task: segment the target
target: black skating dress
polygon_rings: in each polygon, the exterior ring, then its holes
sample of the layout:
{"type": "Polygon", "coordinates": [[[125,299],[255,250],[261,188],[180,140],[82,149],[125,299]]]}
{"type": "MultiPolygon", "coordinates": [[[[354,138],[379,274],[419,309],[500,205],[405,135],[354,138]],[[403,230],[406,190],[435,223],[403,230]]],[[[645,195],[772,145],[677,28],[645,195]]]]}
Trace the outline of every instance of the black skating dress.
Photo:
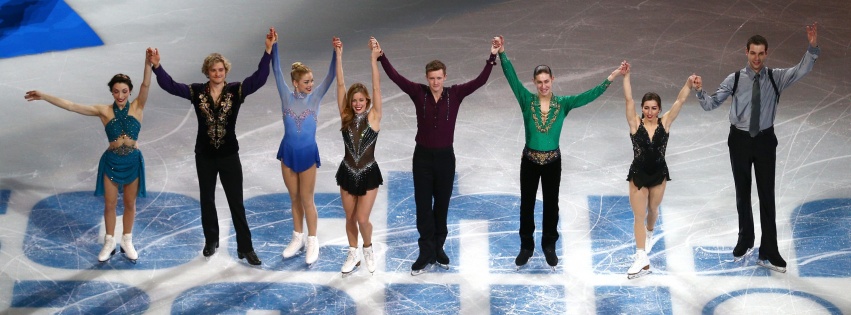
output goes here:
{"type": "Polygon", "coordinates": [[[638,189],[645,187],[652,187],[660,184],[664,181],[670,181],[665,155],[669,134],[664,128],[660,118],[658,118],[657,125],[652,141],[651,140],[642,120],[635,134],[630,135],[633,144],[634,158],[629,170],[627,181],[632,181],[638,189]]]}

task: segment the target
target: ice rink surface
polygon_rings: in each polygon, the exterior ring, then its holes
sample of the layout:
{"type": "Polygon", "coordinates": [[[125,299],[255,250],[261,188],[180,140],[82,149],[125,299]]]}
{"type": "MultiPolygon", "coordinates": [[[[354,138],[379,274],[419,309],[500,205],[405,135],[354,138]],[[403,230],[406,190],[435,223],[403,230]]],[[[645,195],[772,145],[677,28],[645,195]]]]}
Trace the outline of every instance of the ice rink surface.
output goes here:
{"type": "Polygon", "coordinates": [[[851,22],[851,2],[844,0],[794,1],[250,1],[73,1],[66,1],[104,42],[98,46],[0,59],[0,195],[0,313],[293,314],[540,314],[851,314],[851,194],[851,22]],[[578,94],[598,84],[625,59],[631,63],[634,98],[652,90],[660,94],[666,111],[689,75],[700,74],[710,92],[728,75],[746,65],[745,41],[756,33],[769,39],[769,68],[791,67],[800,61],[807,47],[805,25],[818,20],[821,54],[811,74],[783,92],[775,122],[777,138],[776,196],[779,249],[788,263],[788,273],[780,274],[755,266],[755,256],[743,263],[732,263],[731,251],[737,239],[736,202],[727,146],[729,102],[706,113],[691,94],[672,128],[666,156],[671,173],[651,254],[652,274],[632,281],[625,276],[633,252],[632,221],[625,178],[632,156],[620,77],[594,103],[569,112],[561,138],[562,166],[558,252],[561,259],[555,272],[548,269],[539,248],[526,268],[516,272],[512,262],[519,249],[519,157],[524,144],[522,116],[498,64],[486,85],[463,101],[455,133],[456,185],[450,207],[447,249],[452,266],[415,277],[408,275],[418,247],[410,169],[417,122],[411,100],[382,73],[384,114],[375,156],[385,176],[372,215],[378,270],[371,276],[364,267],[345,279],[339,272],[347,248],[343,213],[334,176],[344,154],[333,90],[323,99],[316,134],[322,160],[315,194],[319,215],[320,261],[308,269],[302,255],[284,261],[279,254],[292,236],[290,206],[275,154],[283,134],[279,99],[273,77],[242,106],[237,125],[248,219],[263,268],[254,268],[239,259],[224,191],[216,189],[223,246],[208,262],[204,258],[194,154],[196,119],[190,102],[167,94],[153,82],[138,144],[145,158],[148,197],[138,199],[134,241],[141,257],[135,266],[118,254],[102,265],[96,259],[103,236],[103,199],[93,196],[98,159],[108,145],[99,119],[67,112],[44,102],[25,102],[24,91],[36,89],[83,104],[112,103],[106,84],[115,73],[126,73],[140,85],[146,47],[157,47],[170,74],[178,83],[206,82],[199,69],[205,55],[219,51],[233,63],[228,82],[241,80],[255,71],[269,26],[278,29],[282,65],[300,61],[312,67],[317,81],[325,77],[331,55],[331,36],[343,38],[346,83],[369,82],[368,37],[375,36],[399,73],[416,82],[425,82],[424,65],[435,58],[447,63],[447,86],[472,80],[485,65],[491,36],[502,35],[518,75],[533,92],[531,69],[542,63],[553,67],[556,95],[578,94]]]}

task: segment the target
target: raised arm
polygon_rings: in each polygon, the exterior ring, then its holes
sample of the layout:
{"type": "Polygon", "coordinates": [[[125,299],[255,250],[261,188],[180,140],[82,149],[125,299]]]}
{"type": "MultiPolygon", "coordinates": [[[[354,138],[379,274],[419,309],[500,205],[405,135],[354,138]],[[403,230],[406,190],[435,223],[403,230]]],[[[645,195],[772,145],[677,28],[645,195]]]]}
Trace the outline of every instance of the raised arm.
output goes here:
{"type": "Polygon", "coordinates": [[[188,85],[176,82],[175,82],[165,70],[160,63],[160,55],[157,48],[153,48],[150,55],[148,57],[149,61],[152,65],[153,72],[156,74],[158,84],[162,89],[171,94],[177,96],[187,99],[191,98],[190,89],[188,85]]]}
{"type": "Polygon", "coordinates": [[[336,63],[337,91],[337,100],[339,112],[341,117],[346,107],[345,101],[346,95],[346,89],[344,79],[342,61],[342,43],[340,39],[334,36],[332,40],[333,41],[334,49],[336,54],[336,58],[337,64],[336,63]]]}
{"type": "Polygon", "coordinates": [[[96,105],[92,106],[86,105],[82,105],[57,97],[36,90],[26,92],[25,97],[27,101],[43,100],[60,108],[73,112],[88,116],[101,116],[106,105],[96,105]]]}
{"type": "MultiPolygon", "coordinates": [[[[575,95],[559,97],[559,103],[571,109],[581,107],[593,101],[605,92],[612,82],[617,76],[624,75],[626,70],[625,65],[621,64],[602,82],[595,87],[588,90],[578,95],[575,95]]],[[[566,115],[569,111],[561,111],[561,115],[566,115]]]]}
{"type": "Polygon", "coordinates": [[[378,124],[382,117],[382,98],[380,86],[380,76],[377,59],[381,54],[381,49],[379,43],[372,36],[370,39],[371,57],[372,79],[373,93],[372,104],[372,108],[370,112],[372,116],[372,120],[376,122],[374,125],[375,128],[379,128],[378,124]]]}
{"type": "Polygon", "coordinates": [[[621,64],[626,66],[626,70],[624,75],[623,84],[624,96],[626,108],[626,119],[628,123],[630,130],[630,134],[636,134],[639,123],[639,116],[636,114],[634,101],[631,88],[630,72],[630,68],[629,64],[625,61],[621,64]]]}
{"type": "Polygon", "coordinates": [[[500,41],[494,38],[489,45],[490,50],[490,54],[483,69],[478,76],[474,79],[465,83],[460,84],[456,86],[455,94],[463,98],[468,95],[471,94],[479,88],[486,84],[493,67],[495,64],[496,55],[500,48],[500,41]]]}
{"type": "Polygon", "coordinates": [[[693,84],[698,102],[705,111],[710,111],[719,107],[728,97],[732,95],[733,86],[735,79],[735,73],[732,73],[725,78],[719,86],[715,93],[709,95],[706,91],[702,89],[702,79],[700,76],[696,76],[693,84]]]}
{"type": "MultiPolygon", "coordinates": [[[[318,86],[314,88],[313,92],[314,96],[312,97],[317,97],[320,99],[325,95],[330,88],[332,82],[336,77],[336,73],[337,55],[336,50],[332,50],[332,56],[328,71],[326,76],[322,82],[318,86]]],[[[319,102],[317,101],[315,106],[319,106],[319,102]]]]}
{"type": "Polygon", "coordinates": [[[278,36],[274,28],[270,28],[268,33],[266,34],[265,45],[265,51],[259,63],[256,71],[242,82],[242,97],[244,98],[260,89],[266,82],[270,71],[269,69],[272,56],[271,53],[273,45],[277,42],[278,36]]]}
{"type": "Polygon", "coordinates": [[[677,118],[678,114],[691,91],[693,87],[695,78],[698,77],[694,73],[688,77],[684,85],[680,91],[675,102],[673,104],[670,110],[661,117],[662,119],[663,126],[665,130],[670,131],[670,127],[674,120],[677,118]]]}
{"type": "Polygon", "coordinates": [[[774,77],[776,78],[778,87],[781,91],[801,79],[812,70],[813,67],[820,54],[820,49],[817,43],[817,28],[818,24],[814,23],[813,25],[807,25],[806,27],[809,46],[806,52],[798,64],[790,68],[782,69],[771,69],[774,73],[774,77]]]}
{"type": "Polygon", "coordinates": [[[510,59],[505,52],[505,42],[503,36],[498,36],[499,42],[499,55],[503,72],[512,91],[520,106],[528,106],[524,100],[532,97],[532,93],[527,89],[523,85],[517,76],[516,72],[510,59]]]}
{"type": "Polygon", "coordinates": [[[401,90],[407,94],[411,95],[417,92],[417,89],[419,89],[420,85],[411,81],[399,74],[391,64],[382,49],[380,56],[378,60],[387,75],[401,90]]]}
{"type": "Polygon", "coordinates": [[[143,80],[136,99],[137,108],[140,110],[143,110],[145,106],[150,88],[152,68],[152,64],[150,58],[153,53],[153,48],[148,47],[146,51],[146,57],[144,65],[144,73],[143,80]]]}
{"type": "Polygon", "coordinates": [[[287,84],[287,80],[283,76],[283,72],[281,68],[280,60],[277,43],[274,43],[272,50],[272,69],[275,77],[277,89],[281,100],[282,112],[287,103],[287,98],[291,91],[287,84]]]}

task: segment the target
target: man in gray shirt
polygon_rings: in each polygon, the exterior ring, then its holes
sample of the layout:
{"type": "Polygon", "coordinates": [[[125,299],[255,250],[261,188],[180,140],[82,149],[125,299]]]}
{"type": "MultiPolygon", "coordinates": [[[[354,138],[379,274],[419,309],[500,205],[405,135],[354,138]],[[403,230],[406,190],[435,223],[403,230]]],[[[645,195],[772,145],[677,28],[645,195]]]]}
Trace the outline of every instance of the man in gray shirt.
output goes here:
{"type": "Polygon", "coordinates": [[[747,67],[727,76],[713,95],[708,95],[702,88],[702,78],[697,76],[694,83],[697,98],[704,110],[709,111],[718,108],[728,97],[733,96],[729,117],[731,123],[728,144],[736,192],[739,227],[738,240],[733,252],[734,260],[739,261],[752,252],[755,239],[753,216],[751,205],[751,167],[753,167],[756,178],[757,191],[760,202],[760,216],[762,231],[758,265],[780,272],[786,272],[786,263],[779,253],[775,217],[775,177],[777,140],[773,128],[780,92],[802,78],[811,71],[820,51],[817,42],[817,23],[806,26],[809,46],[802,60],[794,67],[782,69],[769,69],[763,65],[768,56],[768,44],[766,39],[759,35],[752,36],[746,44],[747,67]]]}

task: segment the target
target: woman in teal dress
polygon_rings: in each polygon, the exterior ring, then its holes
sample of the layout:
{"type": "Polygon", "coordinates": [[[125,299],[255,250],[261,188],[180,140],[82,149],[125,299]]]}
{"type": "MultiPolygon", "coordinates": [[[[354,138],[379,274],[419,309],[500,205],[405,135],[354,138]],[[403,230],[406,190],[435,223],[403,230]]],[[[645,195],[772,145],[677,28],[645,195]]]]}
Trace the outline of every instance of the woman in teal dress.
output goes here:
{"type": "MultiPolygon", "coordinates": [[[[98,256],[98,262],[106,262],[115,252],[116,242],[114,235],[117,218],[116,211],[119,192],[123,192],[124,213],[123,218],[123,235],[120,241],[120,247],[126,258],[135,263],[139,256],[132,243],[132,231],[136,212],[135,204],[137,196],[146,197],[143,156],[137,146],[137,141],[151,80],[151,65],[146,55],[143,81],[135,100],[129,101],[132,95],[133,85],[129,77],[123,74],[117,74],[107,83],[115,101],[110,105],[82,105],[35,90],[26,92],[25,99],[29,101],[43,100],[63,109],[84,115],[99,117],[105,129],[109,143],[107,150],[103,154],[99,163],[95,195],[104,197],[104,218],[106,234],[104,238],[104,245],[98,256]]],[[[149,55],[153,52],[149,48],[145,54],[149,55]]]]}

